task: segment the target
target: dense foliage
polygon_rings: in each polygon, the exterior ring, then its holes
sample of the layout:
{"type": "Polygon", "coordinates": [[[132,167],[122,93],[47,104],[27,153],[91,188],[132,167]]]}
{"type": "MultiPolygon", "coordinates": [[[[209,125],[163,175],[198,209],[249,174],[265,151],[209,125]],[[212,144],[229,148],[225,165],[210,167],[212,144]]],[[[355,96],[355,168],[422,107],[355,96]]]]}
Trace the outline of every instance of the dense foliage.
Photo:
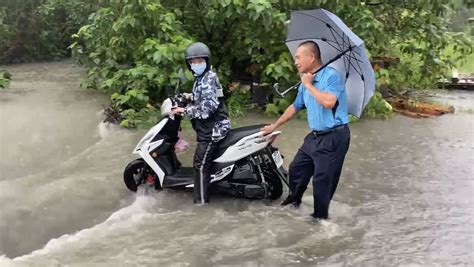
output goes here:
{"type": "MultiPolygon", "coordinates": [[[[371,56],[399,58],[399,63],[388,66],[377,66],[378,87],[383,84],[395,92],[401,88],[429,88],[464,56],[472,51],[472,41],[463,33],[450,32],[452,16],[456,15],[451,6],[466,8],[466,1],[458,0],[354,1],[348,0],[190,0],[183,1],[164,0],[3,0],[7,4],[0,9],[0,41],[0,62],[10,62],[18,60],[53,58],[66,56],[71,52],[88,70],[88,76],[83,85],[110,93],[114,108],[120,112],[123,126],[131,127],[152,121],[157,105],[167,94],[179,69],[185,68],[183,53],[186,46],[195,40],[205,42],[211,49],[213,66],[225,88],[235,81],[249,84],[279,82],[283,86],[292,84],[298,80],[292,59],[284,43],[291,10],[325,8],[338,15],[357,34],[363,39],[371,56]],[[444,53],[448,47],[451,53],[444,53]]],[[[228,93],[233,115],[241,115],[251,94],[245,93],[228,93]]],[[[377,95],[368,106],[367,115],[391,112],[383,99],[377,95]]],[[[291,95],[284,99],[276,99],[265,108],[269,114],[280,114],[292,100],[291,95]]],[[[183,86],[183,90],[189,90],[192,84],[188,83],[183,86]]],[[[190,72],[184,71],[191,81],[190,72]]]]}
{"type": "Polygon", "coordinates": [[[5,63],[15,63],[36,60],[45,60],[58,59],[70,55],[70,50],[67,49],[71,42],[71,36],[78,31],[81,26],[87,23],[89,14],[108,1],[92,0],[81,0],[77,1],[63,0],[1,0],[2,4],[0,7],[0,64],[5,63]]]}

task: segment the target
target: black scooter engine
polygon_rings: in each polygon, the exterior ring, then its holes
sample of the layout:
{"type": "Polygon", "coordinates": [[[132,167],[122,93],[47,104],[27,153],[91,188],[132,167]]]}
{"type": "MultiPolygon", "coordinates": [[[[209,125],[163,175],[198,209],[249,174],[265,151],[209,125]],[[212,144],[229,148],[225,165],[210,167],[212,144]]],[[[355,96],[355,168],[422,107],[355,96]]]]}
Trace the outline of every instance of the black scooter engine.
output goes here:
{"type": "Polygon", "coordinates": [[[252,164],[247,161],[237,163],[234,168],[233,175],[231,180],[236,182],[243,183],[253,183],[257,182],[257,178],[256,173],[252,164]]]}
{"type": "Polygon", "coordinates": [[[241,162],[236,164],[234,168],[232,178],[225,182],[232,193],[234,195],[250,199],[260,199],[265,198],[266,191],[259,178],[258,170],[249,162],[245,160],[241,162]]]}

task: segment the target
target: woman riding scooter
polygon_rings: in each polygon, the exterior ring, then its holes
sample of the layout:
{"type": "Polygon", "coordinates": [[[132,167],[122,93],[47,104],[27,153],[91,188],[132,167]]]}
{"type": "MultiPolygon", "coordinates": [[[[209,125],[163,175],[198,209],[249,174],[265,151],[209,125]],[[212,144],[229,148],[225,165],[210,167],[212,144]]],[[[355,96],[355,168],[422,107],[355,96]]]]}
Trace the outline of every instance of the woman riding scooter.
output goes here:
{"type": "Polygon", "coordinates": [[[195,173],[193,195],[195,204],[204,204],[209,203],[208,189],[210,182],[210,170],[217,143],[225,137],[231,128],[231,124],[224,107],[223,90],[216,73],[211,70],[211,54],[209,48],[203,43],[197,42],[190,45],[186,50],[185,60],[188,67],[193,73],[195,77],[192,93],[187,95],[192,103],[185,108],[177,107],[173,109],[173,114],[184,114],[190,117],[193,128],[196,132],[197,136],[197,146],[194,156],[193,165],[195,173]]]}

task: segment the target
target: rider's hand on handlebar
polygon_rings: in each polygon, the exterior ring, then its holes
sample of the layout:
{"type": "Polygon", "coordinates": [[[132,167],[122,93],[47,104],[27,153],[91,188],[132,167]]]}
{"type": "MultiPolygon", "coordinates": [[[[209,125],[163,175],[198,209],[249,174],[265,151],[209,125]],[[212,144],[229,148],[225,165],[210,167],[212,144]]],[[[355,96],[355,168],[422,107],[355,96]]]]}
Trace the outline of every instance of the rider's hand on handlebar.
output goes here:
{"type": "Polygon", "coordinates": [[[176,114],[180,115],[185,113],[185,109],[181,107],[174,107],[171,109],[171,113],[174,115],[176,114]]]}
{"type": "Polygon", "coordinates": [[[262,131],[264,135],[267,135],[271,133],[276,129],[276,125],[274,124],[270,124],[272,125],[267,125],[260,129],[260,131],[262,131]]]}
{"type": "Polygon", "coordinates": [[[183,93],[181,94],[185,97],[184,98],[188,100],[192,100],[192,94],[190,93],[183,93]]]}

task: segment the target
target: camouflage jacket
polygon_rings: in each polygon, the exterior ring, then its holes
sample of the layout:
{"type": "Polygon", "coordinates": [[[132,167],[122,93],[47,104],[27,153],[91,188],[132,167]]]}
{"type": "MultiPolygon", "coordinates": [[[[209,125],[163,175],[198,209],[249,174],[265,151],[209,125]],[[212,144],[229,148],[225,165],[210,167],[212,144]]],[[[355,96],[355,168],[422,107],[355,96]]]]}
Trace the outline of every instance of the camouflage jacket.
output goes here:
{"type": "Polygon", "coordinates": [[[215,142],[222,140],[227,134],[232,126],[225,110],[223,96],[223,90],[216,74],[211,70],[198,77],[196,77],[192,92],[192,103],[185,109],[185,113],[191,118],[191,121],[196,132],[198,141],[209,141],[211,140],[215,142]]]}

